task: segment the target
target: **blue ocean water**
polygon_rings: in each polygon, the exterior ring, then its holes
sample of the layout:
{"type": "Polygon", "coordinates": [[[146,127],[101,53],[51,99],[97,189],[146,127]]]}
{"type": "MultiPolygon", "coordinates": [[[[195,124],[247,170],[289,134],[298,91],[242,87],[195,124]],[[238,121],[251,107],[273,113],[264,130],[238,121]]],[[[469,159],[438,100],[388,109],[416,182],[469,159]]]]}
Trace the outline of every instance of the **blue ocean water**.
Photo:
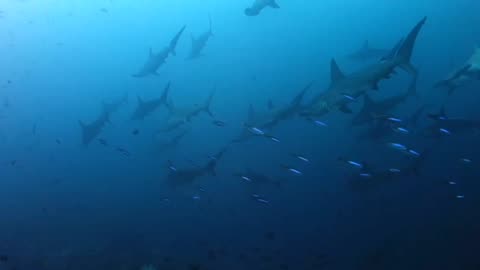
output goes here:
{"type": "Polygon", "coordinates": [[[225,269],[480,269],[476,248],[480,237],[479,201],[480,119],[478,86],[480,78],[480,2],[471,0],[446,1],[298,0],[170,1],[82,0],[4,0],[0,2],[0,224],[0,270],[175,269],[198,270],[225,269]]]}

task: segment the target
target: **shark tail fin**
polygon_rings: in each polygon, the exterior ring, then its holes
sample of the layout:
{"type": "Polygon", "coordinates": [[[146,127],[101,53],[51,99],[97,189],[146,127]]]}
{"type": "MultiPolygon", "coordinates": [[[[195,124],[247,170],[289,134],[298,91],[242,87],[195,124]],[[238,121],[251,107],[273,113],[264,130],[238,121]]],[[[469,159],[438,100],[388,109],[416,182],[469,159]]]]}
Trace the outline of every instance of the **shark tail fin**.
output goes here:
{"type": "Polygon", "coordinates": [[[168,97],[170,89],[171,84],[170,80],[165,87],[161,97],[160,99],[162,104],[163,104],[168,107],[168,97]]]}
{"type": "Polygon", "coordinates": [[[331,78],[331,84],[333,84],[338,81],[344,78],[345,76],[343,72],[340,69],[335,59],[332,59],[330,64],[331,78]]]}
{"type": "Polygon", "coordinates": [[[290,104],[293,106],[298,107],[301,103],[303,99],[303,98],[308,90],[312,87],[313,83],[313,81],[311,81],[297,94],[291,102],[290,104]]]}
{"type": "Polygon", "coordinates": [[[403,69],[412,74],[417,74],[416,68],[410,62],[413,51],[417,37],[419,33],[426,21],[427,17],[425,17],[420,21],[419,21],[413,29],[412,29],[399,48],[396,54],[396,58],[400,61],[399,66],[403,69]]]}
{"type": "Polygon", "coordinates": [[[210,36],[214,36],[213,32],[212,19],[210,13],[209,16],[209,34],[210,36]]]}
{"type": "Polygon", "coordinates": [[[211,117],[214,118],[214,115],[211,110],[211,104],[216,91],[216,89],[214,89],[209,96],[205,103],[204,108],[205,112],[211,117]]]}
{"type": "Polygon", "coordinates": [[[269,6],[273,8],[277,8],[277,9],[281,7],[277,4],[276,0],[271,0],[268,4],[269,6]]]}
{"type": "Polygon", "coordinates": [[[180,30],[174,37],[171,41],[169,45],[169,49],[171,54],[174,56],[176,56],[176,47],[179,40],[183,33],[186,28],[186,25],[184,25],[180,30]]]}
{"type": "Polygon", "coordinates": [[[80,120],[78,120],[78,122],[80,126],[82,129],[83,131],[86,127],[86,124],[80,120]]]}

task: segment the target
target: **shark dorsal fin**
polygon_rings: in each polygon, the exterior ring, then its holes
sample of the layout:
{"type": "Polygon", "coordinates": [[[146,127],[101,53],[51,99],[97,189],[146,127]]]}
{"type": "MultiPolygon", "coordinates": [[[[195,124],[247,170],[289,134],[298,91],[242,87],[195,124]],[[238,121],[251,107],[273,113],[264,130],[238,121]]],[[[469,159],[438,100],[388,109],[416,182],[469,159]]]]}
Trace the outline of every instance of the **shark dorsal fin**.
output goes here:
{"type": "Polygon", "coordinates": [[[332,59],[331,62],[330,66],[331,70],[331,82],[332,84],[345,78],[345,76],[343,72],[340,69],[338,65],[335,60],[336,59],[332,59]]]}

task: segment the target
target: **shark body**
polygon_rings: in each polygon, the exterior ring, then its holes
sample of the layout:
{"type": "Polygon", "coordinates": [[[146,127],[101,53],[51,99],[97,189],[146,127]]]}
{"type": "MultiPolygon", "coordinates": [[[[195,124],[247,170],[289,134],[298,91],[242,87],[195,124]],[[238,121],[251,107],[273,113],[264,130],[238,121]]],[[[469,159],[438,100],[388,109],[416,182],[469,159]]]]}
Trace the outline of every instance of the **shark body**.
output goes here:
{"type": "Polygon", "coordinates": [[[176,55],[176,47],[179,40],[186,27],[184,25],[181,29],[170,42],[169,46],[165,47],[165,48],[157,53],[154,53],[152,49],[150,49],[149,56],[147,60],[141,69],[136,73],[131,76],[138,78],[145,77],[151,75],[158,75],[158,69],[165,63],[167,58],[171,55],[176,55]]]}

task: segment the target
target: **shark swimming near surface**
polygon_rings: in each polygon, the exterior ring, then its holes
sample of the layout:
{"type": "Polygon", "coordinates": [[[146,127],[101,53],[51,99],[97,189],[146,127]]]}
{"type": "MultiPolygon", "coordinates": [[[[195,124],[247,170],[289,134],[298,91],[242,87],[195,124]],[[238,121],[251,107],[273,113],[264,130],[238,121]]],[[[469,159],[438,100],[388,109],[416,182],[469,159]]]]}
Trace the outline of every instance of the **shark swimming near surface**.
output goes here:
{"type": "Polygon", "coordinates": [[[191,37],[191,48],[188,58],[187,56],[187,60],[191,60],[196,59],[204,55],[202,53],[206,45],[209,40],[213,35],[212,28],[212,23],[210,15],[209,17],[209,30],[203,33],[197,37],[191,37]]]}
{"type": "Polygon", "coordinates": [[[254,1],[250,7],[245,9],[244,11],[245,15],[250,16],[255,16],[259,15],[262,10],[267,7],[270,7],[276,9],[280,8],[280,7],[276,2],[276,0],[254,0],[254,1]]]}
{"type": "Polygon", "coordinates": [[[365,41],[362,47],[356,51],[348,55],[347,58],[354,61],[365,62],[365,61],[380,60],[381,58],[386,56],[390,51],[390,50],[385,49],[381,49],[375,48],[370,46],[368,39],[367,41],[365,41]]]}
{"type": "Polygon", "coordinates": [[[149,56],[146,62],[142,68],[136,73],[131,76],[138,78],[145,77],[151,75],[158,75],[158,70],[166,61],[170,54],[172,55],[176,55],[176,47],[179,40],[186,27],[184,25],[181,29],[170,42],[169,46],[166,47],[158,53],[154,53],[152,49],[150,49],[149,56]]]}
{"type": "Polygon", "coordinates": [[[376,101],[372,100],[368,94],[364,94],[364,101],[362,109],[356,114],[352,120],[352,125],[359,125],[364,124],[370,122],[374,120],[379,116],[384,116],[390,113],[399,105],[404,103],[408,98],[413,96],[417,96],[417,76],[414,76],[407,91],[402,94],[384,99],[380,101],[376,101]]]}
{"type": "Polygon", "coordinates": [[[98,118],[92,122],[87,124],[79,120],[79,124],[81,128],[82,134],[82,143],[84,146],[88,146],[102,131],[106,124],[110,123],[109,117],[109,113],[105,111],[102,111],[102,112],[98,118]]]}
{"type": "Polygon", "coordinates": [[[480,47],[477,47],[474,51],[474,53],[462,67],[454,71],[445,79],[438,82],[433,86],[436,88],[444,88],[448,89],[448,94],[451,94],[457,89],[468,85],[475,81],[480,81],[480,47]]]}
{"type": "Polygon", "coordinates": [[[394,47],[387,56],[375,63],[348,75],[341,71],[334,59],[332,59],[330,64],[331,74],[331,83],[328,89],[315,97],[301,115],[308,117],[319,116],[324,115],[333,110],[337,109],[346,113],[352,113],[352,111],[348,106],[349,103],[361,96],[368,90],[379,90],[378,85],[380,81],[390,78],[392,74],[395,74],[397,68],[401,68],[416,77],[417,71],[410,62],[415,42],[420,31],[426,21],[426,16],[412,29],[405,39],[401,39],[394,47]]]}
{"type": "Polygon", "coordinates": [[[159,98],[146,101],[139,97],[137,97],[138,103],[137,102],[137,107],[133,114],[131,118],[133,120],[142,120],[146,117],[151,114],[156,110],[162,105],[167,105],[167,100],[170,88],[171,83],[169,82],[168,82],[162,94],[159,98]]]}

